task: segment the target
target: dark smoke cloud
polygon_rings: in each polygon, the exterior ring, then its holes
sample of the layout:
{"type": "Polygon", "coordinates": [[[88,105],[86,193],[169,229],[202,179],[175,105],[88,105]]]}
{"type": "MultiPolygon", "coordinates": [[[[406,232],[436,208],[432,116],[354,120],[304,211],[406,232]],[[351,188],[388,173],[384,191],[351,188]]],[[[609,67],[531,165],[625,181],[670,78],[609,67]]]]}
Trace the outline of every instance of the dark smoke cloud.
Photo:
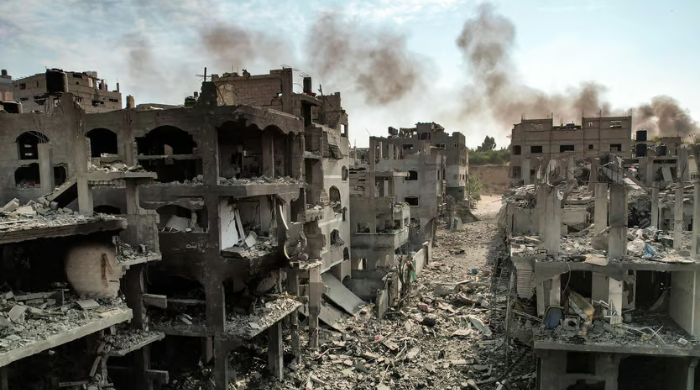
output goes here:
{"type": "MultiPolygon", "coordinates": [[[[609,102],[603,98],[608,87],[595,82],[586,82],[577,87],[570,87],[564,94],[549,94],[523,84],[512,57],[516,35],[515,25],[504,16],[496,14],[492,5],[484,3],[479,6],[476,17],[466,21],[457,42],[468,67],[468,73],[472,78],[473,85],[469,86],[465,92],[466,100],[462,116],[470,116],[490,111],[495,120],[507,128],[518,121],[522,115],[530,118],[552,116],[563,121],[578,120],[581,116],[616,115],[628,115],[618,110],[613,111],[609,102]]],[[[699,126],[679,104],[675,99],[665,96],[658,96],[653,98],[651,103],[640,106],[633,117],[636,127],[643,127],[659,135],[677,135],[685,136],[698,132],[699,126]]]]}
{"type": "Polygon", "coordinates": [[[387,104],[402,98],[422,83],[422,73],[421,58],[407,49],[405,36],[387,31],[380,31],[364,28],[356,23],[343,20],[343,15],[335,12],[326,12],[321,14],[311,27],[307,36],[305,53],[308,57],[307,61],[311,72],[315,73],[326,81],[332,81],[343,87],[350,87],[363,94],[368,104],[387,104]]]}
{"type": "Polygon", "coordinates": [[[199,33],[202,44],[209,55],[213,56],[220,71],[230,71],[232,66],[238,68],[263,60],[268,66],[278,67],[283,63],[294,62],[293,53],[291,49],[291,44],[282,38],[275,37],[262,32],[246,30],[236,25],[219,22],[212,27],[201,29],[199,33]]]}
{"type": "Polygon", "coordinates": [[[600,84],[589,82],[568,90],[566,94],[549,94],[526,85],[522,82],[512,57],[516,35],[515,26],[509,19],[495,13],[491,4],[482,3],[479,7],[476,17],[465,22],[457,43],[468,65],[468,71],[472,78],[473,85],[469,86],[466,93],[467,99],[463,114],[468,116],[488,110],[498,122],[508,126],[515,122],[523,115],[531,117],[541,117],[554,114],[555,118],[560,117],[565,121],[580,118],[582,113],[589,115],[609,112],[609,104],[601,98],[607,89],[600,84]]]}
{"type": "Polygon", "coordinates": [[[148,38],[140,34],[134,33],[123,35],[122,42],[122,46],[127,50],[128,67],[130,79],[138,83],[145,83],[165,81],[159,70],[159,66],[153,53],[153,46],[148,38]]]}
{"type": "Polygon", "coordinates": [[[637,109],[636,118],[638,127],[655,130],[657,134],[665,136],[677,136],[686,137],[700,132],[700,125],[694,120],[690,116],[686,110],[682,109],[674,98],[667,96],[657,96],[652,99],[651,103],[642,105],[637,109]]]}

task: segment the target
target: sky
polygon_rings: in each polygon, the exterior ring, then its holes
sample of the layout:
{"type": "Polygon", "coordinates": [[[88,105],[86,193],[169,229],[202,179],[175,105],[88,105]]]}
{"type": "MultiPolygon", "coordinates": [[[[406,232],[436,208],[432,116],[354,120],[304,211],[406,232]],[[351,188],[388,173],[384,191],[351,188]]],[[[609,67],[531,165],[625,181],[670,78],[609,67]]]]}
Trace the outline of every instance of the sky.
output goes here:
{"type": "MultiPolygon", "coordinates": [[[[577,117],[553,104],[546,110],[508,104],[506,114],[491,112],[487,88],[475,78],[475,65],[456,44],[465,24],[483,12],[485,1],[467,0],[306,0],[28,0],[18,1],[0,0],[0,66],[16,78],[43,72],[48,67],[76,71],[94,70],[114,89],[118,80],[123,95],[132,94],[138,103],[180,104],[200,86],[205,66],[210,74],[246,69],[255,75],[285,66],[293,67],[299,83],[303,73],[313,77],[315,90],[320,86],[325,94],[340,91],[350,119],[350,140],[359,147],[368,145],[368,135],[385,136],[389,127],[411,127],[417,122],[438,122],[449,132],[464,132],[468,146],[477,147],[487,135],[494,136],[499,147],[507,146],[510,129],[522,116],[530,118],[552,115],[558,122],[581,121],[577,117]]],[[[700,87],[700,53],[695,42],[700,35],[700,2],[695,0],[499,0],[487,3],[495,19],[513,27],[512,42],[506,44],[508,71],[518,87],[498,91],[499,99],[517,99],[525,92],[566,95],[587,81],[600,84],[603,98],[616,111],[635,109],[658,95],[672,96],[690,116],[700,116],[700,102],[696,97],[700,87]]],[[[488,43],[498,33],[479,38],[488,43]]]]}

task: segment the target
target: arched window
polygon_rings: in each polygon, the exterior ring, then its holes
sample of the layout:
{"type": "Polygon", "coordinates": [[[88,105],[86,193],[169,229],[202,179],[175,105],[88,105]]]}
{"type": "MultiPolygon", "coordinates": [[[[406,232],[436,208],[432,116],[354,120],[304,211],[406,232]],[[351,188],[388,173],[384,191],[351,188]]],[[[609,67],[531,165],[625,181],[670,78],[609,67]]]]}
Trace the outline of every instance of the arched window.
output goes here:
{"type": "Polygon", "coordinates": [[[38,143],[46,143],[50,141],[44,134],[34,131],[30,131],[20,134],[16,140],[18,147],[19,160],[34,160],[38,159],[38,143]]]}
{"type": "Polygon", "coordinates": [[[333,247],[338,247],[344,245],[344,240],[341,239],[340,235],[339,230],[335,229],[331,232],[330,237],[330,242],[333,247]]]}
{"type": "Polygon", "coordinates": [[[344,165],[342,168],[342,179],[343,181],[347,181],[348,177],[348,170],[344,165]]]}
{"type": "Polygon", "coordinates": [[[414,170],[410,170],[409,172],[409,176],[405,179],[408,180],[418,180],[418,172],[414,170]]]}
{"type": "Polygon", "coordinates": [[[332,186],[329,191],[329,195],[331,207],[333,208],[334,212],[339,213],[341,212],[342,208],[341,200],[341,196],[340,192],[337,187],[333,186],[332,186]]]}

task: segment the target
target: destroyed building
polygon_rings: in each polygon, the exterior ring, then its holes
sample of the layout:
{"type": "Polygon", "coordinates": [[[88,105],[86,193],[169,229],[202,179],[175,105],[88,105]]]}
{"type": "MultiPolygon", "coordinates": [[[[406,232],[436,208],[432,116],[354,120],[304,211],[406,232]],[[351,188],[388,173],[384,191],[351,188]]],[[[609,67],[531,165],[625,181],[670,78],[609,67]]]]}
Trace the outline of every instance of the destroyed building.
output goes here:
{"type": "Polygon", "coordinates": [[[408,204],[410,208],[410,220],[411,230],[409,234],[412,248],[417,249],[421,248],[424,242],[433,240],[438,221],[445,211],[445,186],[446,160],[444,149],[434,147],[428,141],[417,143],[409,150],[400,138],[370,137],[370,145],[368,153],[369,165],[365,167],[367,179],[364,188],[366,196],[371,197],[392,192],[397,202],[402,202],[408,204]],[[391,172],[407,172],[408,176],[399,175],[391,172]],[[385,180],[376,180],[383,175],[387,176],[385,180]]]}
{"type": "Polygon", "coordinates": [[[511,176],[516,185],[533,183],[535,173],[539,168],[547,165],[549,159],[567,158],[573,156],[577,158],[592,158],[611,152],[624,157],[631,157],[632,153],[631,132],[632,119],[630,115],[622,117],[583,117],[580,124],[570,123],[557,126],[552,118],[542,119],[524,119],[513,127],[511,137],[511,176]]]}
{"type": "MultiPolygon", "coordinates": [[[[3,80],[9,80],[11,84],[11,95],[7,98],[0,98],[0,100],[14,100],[21,104],[21,110],[25,112],[37,111],[44,112],[50,112],[55,106],[61,93],[71,93],[78,104],[88,113],[104,112],[123,109],[123,106],[119,83],[116,83],[116,89],[110,91],[107,83],[104,79],[100,79],[95,71],[76,72],[72,71],[64,71],[60,69],[47,69],[45,73],[41,73],[26,77],[14,79],[7,75],[7,71],[3,69],[3,80]]],[[[0,85],[5,82],[0,81],[0,85]]]]}
{"type": "MultiPolygon", "coordinates": [[[[551,160],[537,184],[518,188],[505,195],[506,202],[501,217],[507,232],[511,259],[515,272],[512,281],[514,302],[509,309],[508,334],[533,346],[538,358],[538,389],[631,389],[642,388],[693,389],[700,353],[698,348],[695,297],[698,293],[696,284],[698,257],[697,237],[700,229],[695,221],[690,241],[682,231],[682,223],[675,223],[673,232],[660,230],[653,217],[646,228],[630,223],[628,216],[628,202],[632,195],[650,191],[631,180],[621,158],[613,157],[609,163],[595,161],[590,183],[582,187],[564,172],[565,161],[551,160]]],[[[682,205],[684,179],[678,175],[677,201],[682,205]]],[[[693,211],[700,222],[700,205],[696,200],[693,211]]],[[[677,206],[675,220],[682,218],[682,208],[677,206]]]]}
{"type": "Polygon", "coordinates": [[[407,155],[420,152],[428,145],[444,151],[445,166],[442,178],[445,184],[445,194],[457,200],[463,200],[467,195],[466,191],[468,176],[468,150],[465,135],[459,132],[446,133],[444,127],[434,122],[418,122],[415,127],[398,129],[390,127],[388,131],[389,135],[382,144],[381,156],[386,159],[389,154],[389,145],[394,145],[398,147],[403,155],[407,155]]]}
{"type": "MultiPolygon", "coordinates": [[[[143,171],[96,171],[90,168],[88,143],[76,119],[84,114],[71,93],[62,95],[55,115],[44,115],[39,122],[33,113],[0,116],[0,124],[5,138],[14,139],[28,127],[55,136],[60,134],[61,143],[54,143],[45,138],[33,147],[35,164],[41,166],[39,176],[47,184],[54,180],[53,151],[70,168],[64,192],[49,186],[19,190],[12,184],[3,183],[2,198],[19,196],[6,202],[0,210],[2,261],[0,265],[0,382],[3,388],[112,388],[116,385],[132,388],[147,388],[149,381],[168,382],[168,371],[151,369],[148,359],[150,344],[163,339],[165,334],[149,329],[143,304],[145,289],[143,281],[146,264],[161,260],[157,230],[158,215],[138,207],[138,187],[154,181],[156,174],[143,171]],[[91,199],[96,188],[119,188],[125,207],[124,212],[111,215],[94,213],[91,199]]],[[[17,164],[20,159],[13,140],[6,144],[5,163],[17,164]]]]}

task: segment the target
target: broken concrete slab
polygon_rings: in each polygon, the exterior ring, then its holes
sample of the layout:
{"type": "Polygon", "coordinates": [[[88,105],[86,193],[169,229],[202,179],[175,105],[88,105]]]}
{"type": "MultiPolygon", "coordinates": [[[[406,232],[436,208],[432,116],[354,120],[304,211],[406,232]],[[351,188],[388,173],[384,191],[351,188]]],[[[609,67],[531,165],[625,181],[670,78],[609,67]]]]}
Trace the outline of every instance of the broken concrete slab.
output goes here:
{"type": "Polygon", "coordinates": [[[88,299],[84,300],[81,300],[76,302],[80,307],[81,309],[85,310],[94,309],[100,307],[99,303],[93,299],[88,299]]]}
{"type": "Polygon", "coordinates": [[[12,308],[8,314],[11,321],[15,323],[23,323],[24,321],[24,314],[28,308],[29,307],[20,305],[17,305],[12,308]]]}
{"type": "Polygon", "coordinates": [[[474,316],[468,316],[469,319],[474,326],[486,336],[489,337],[493,334],[491,330],[488,325],[484,324],[481,320],[474,316]]]}
{"type": "Polygon", "coordinates": [[[339,280],[329,273],[324,273],[322,276],[322,281],[328,288],[324,295],[333,302],[350,314],[354,315],[359,312],[362,306],[367,304],[363,301],[342,284],[339,280]]]}

